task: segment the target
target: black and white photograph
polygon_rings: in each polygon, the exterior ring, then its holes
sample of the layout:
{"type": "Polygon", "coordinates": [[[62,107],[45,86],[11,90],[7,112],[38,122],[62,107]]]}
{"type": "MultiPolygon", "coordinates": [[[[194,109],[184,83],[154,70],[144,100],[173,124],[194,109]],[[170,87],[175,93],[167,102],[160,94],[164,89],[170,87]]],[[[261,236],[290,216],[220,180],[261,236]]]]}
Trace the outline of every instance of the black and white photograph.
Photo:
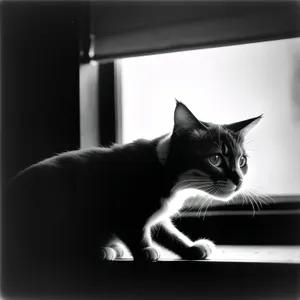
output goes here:
{"type": "Polygon", "coordinates": [[[102,300],[235,299],[300,300],[300,5],[300,1],[200,0],[56,0],[14,1],[2,0],[0,4],[0,171],[1,184],[0,299],[11,300],[102,300]]]}

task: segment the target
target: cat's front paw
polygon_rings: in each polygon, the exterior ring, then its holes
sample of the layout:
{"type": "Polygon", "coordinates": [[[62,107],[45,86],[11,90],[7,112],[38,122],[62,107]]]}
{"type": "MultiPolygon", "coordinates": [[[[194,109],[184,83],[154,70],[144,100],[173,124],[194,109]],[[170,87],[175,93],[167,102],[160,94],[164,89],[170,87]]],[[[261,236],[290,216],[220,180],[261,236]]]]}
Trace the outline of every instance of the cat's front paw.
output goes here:
{"type": "Polygon", "coordinates": [[[110,247],[101,247],[99,250],[99,259],[105,261],[110,261],[115,260],[115,259],[117,256],[117,251],[110,247]]]}
{"type": "Polygon", "coordinates": [[[158,249],[154,247],[145,247],[147,248],[143,248],[138,255],[134,256],[134,260],[137,261],[143,261],[152,262],[157,261],[160,257],[160,253],[158,249]]]}
{"type": "Polygon", "coordinates": [[[216,247],[214,243],[211,241],[207,239],[201,239],[199,240],[194,242],[193,246],[190,247],[185,250],[183,255],[182,256],[183,259],[190,259],[192,260],[205,259],[211,255],[214,251],[216,247]]]}
{"type": "Polygon", "coordinates": [[[124,247],[120,244],[113,244],[109,246],[116,252],[116,258],[123,258],[124,254],[125,254],[125,250],[124,247]]]}

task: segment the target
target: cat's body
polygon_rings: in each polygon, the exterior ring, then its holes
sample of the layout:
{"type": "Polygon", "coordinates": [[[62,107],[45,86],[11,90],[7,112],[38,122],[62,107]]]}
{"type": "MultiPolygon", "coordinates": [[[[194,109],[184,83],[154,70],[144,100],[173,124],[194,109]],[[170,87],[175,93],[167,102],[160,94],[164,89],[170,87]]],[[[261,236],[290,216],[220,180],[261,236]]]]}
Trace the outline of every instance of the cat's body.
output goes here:
{"type": "Polygon", "coordinates": [[[16,216],[15,223],[22,219],[25,223],[18,228],[25,231],[24,227],[32,225],[34,231],[43,230],[38,238],[51,243],[46,248],[47,253],[51,247],[61,255],[64,250],[68,256],[72,253],[90,251],[89,245],[93,244],[94,250],[99,250],[100,245],[105,245],[113,234],[123,237],[121,230],[125,228],[129,231],[136,230],[142,231],[147,219],[160,208],[160,199],[168,196],[169,192],[166,186],[171,184],[166,177],[156,155],[156,145],[158,141],[140,141],[122,146],[116,146],[110,149],[98,148],[74,151],[68,152],[54,157],[32,166],[19,174],[13,183],[13,196],[10,201],[13,207],[22,206],[19,212],[24,216],[16,216]],[[31,208],[26,221],[24,213],[27,208],[31,208]]]}
{"type": "MultiPolygon", "coordinates": [[[[195,128],[193,116],[183,104],[177,102],[174,131],[172,135],[166,135],[149,141],[143,140],[120,146],[116,145],[110,148],[95,148],[68,152],[45,160],[30,167],[19,174],[14,180],[4,204],[4,208],[6,212],[4,225],[9,227],[11,232],[10,247],[19,250],[19,255],[25,258],[31,257],[52,263],[75,262],[94,262],[98,259],[106,259],[110,260],[123,254],[119,246],[113,245],[115,236],[127,246],[136,260],[157,260],[160,252],[152,245],[153,240],[184,258],[191,259],[199,259],[207,257],[215,245],[207,240],[192,241],[176,229],[171,222],[171,217],[177,213],[184,203],[184,199],[174,197],[177,191],[175,187],[185,186],[185,181],[193,185],[195,178],[200,178],[210,173],[211,181],[223,188],[225,197],[233,193],[232,185],[238,188],[241,183],[241,171],[227,170],[209,170],[204,161],[204,152],[199,154],[195,149],[197,139],[210,139],[214,143],[214,133],[211,128],[210,135],[203,134],[204,128],[195,128]],[[160,228],[152,236],[151,231],[155,226],[160,228]],[[230,183],[225,186],[225,179],[230,183]],[[218,171],[220,175],[212,173],[218,171]],[[196,155],[201,155],[196,160],[196,155]],[[188,122],[184,123],[185,118],[188,122]]],[[[225,131],[219,131],[219,144],[224,139],[223,153],[242,156],[242,144],[237,150],[225,131]]],[[[199,184],[193,187],[202,189],[208,193],[220,197],[216,190],[206,189],[206,185],[201,185],[204,179],[199,179],[199,184]]],[[[209,147],[210,155],[215,154],[209,147]]],[[[203,143],[203,150],[208,142],[203,143]]]]}

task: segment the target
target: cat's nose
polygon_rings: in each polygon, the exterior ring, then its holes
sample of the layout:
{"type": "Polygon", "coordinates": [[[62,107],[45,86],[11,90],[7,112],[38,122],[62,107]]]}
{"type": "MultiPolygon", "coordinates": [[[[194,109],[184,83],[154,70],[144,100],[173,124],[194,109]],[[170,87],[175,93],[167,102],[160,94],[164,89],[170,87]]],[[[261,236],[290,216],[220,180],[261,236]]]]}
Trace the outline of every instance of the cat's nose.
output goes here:
{"type": "Polygon", "coordinates": [[[241,188],[243,181],[243,179],[239,178],[241,179],[238,179],[236,183],[234,184],[236,184],[236,188],[235,191],[237,191],[241,188]]]}

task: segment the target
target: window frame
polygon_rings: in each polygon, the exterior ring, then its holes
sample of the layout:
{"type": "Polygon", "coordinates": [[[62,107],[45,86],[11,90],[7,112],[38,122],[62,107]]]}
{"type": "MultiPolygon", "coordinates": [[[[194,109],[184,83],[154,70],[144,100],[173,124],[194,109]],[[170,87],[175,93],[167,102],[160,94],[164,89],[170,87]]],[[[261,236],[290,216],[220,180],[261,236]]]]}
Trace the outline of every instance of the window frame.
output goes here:
{"type": "MultiPolygon", "coordinates": [[[[205,210],[199,215],[197,205],[193,210],[183,211],[181,217],[174,222],[185,232],[189,233],[193,236],[211,236],[217,243],[225,244],[246,245],[246,241],[240,230],[234,228],[233,223],[240,224],[247,228],[253,228],[249,232],[255,233],[255,238],[250,234],[248,240],[250,245],[300,245],[300,237],[295,236],[293,228],[299,224],[300,216],[300,195],[270,195],[274,202],[268,200],[268,204],[261,207],[254,206],[255,212],[253,212],[253,206],[249,203],[245,203],[241,205],[243,201],[241,197],[237,197],[231,205],[216,205],[205,210]],[[225,238],[222,231],[216,231],[216,227],[202,226],[211,223],[210,219],[223,228],[230,225],[233,229],[232,234],[225,238]],[[263,223],[264,230],[260,230],[263,223]],[[274,231],[281,234],[274,235],[274,231]],[[192,218],[193,222],[187,221],[192,218]],[[203,228],[203,230],[198,230],[199,228],[203,228]]],[[[114,62],[99,63],[99,125],[99,144],[103,146],[107,146],[121,141],[122,133],[122,102],[120,90],[121,84],[119,77],[120,71],[118,68],[118,64],[114,62]]]]}

